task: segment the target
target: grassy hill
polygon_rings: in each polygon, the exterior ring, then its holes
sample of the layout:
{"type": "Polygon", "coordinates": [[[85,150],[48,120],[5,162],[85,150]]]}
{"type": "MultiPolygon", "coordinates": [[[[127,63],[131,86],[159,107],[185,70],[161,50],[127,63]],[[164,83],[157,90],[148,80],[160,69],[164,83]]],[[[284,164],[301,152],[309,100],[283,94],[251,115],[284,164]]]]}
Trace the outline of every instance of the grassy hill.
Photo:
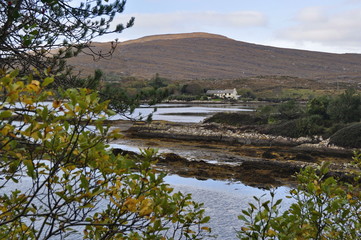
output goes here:
{"type": "MultiPolygon", "coordinates": [[[[260,87],[267,87],[288,86],[302,88],[324,88],[348,85],[357,85],[361,78],[361,54],[338,54],[279,48],[259,45],[234,40],[223,36],[204,33],[192,33],[188,34],[174,34],[151,36],[120,43],[110,60],[104,59],[94,62],[92,57],[82,54],[68,62],[87,74],[97,68],[101,69],[107,74],[114,77],[123,76],[132,76],[140,78],[151,78],[157,73],[163,77],[174,80],[197,80],[201,82],[206,81],[212,85],[212,81],[222,80],[225,85],[232,85],[236,81],[251,88],[255,86],[260,87]]],[[[106,52],[109,48],[110,43],[93,43],[94,50],[106,52]]],[[[218,82],[216,85],[223,85],[218,82]]]]}

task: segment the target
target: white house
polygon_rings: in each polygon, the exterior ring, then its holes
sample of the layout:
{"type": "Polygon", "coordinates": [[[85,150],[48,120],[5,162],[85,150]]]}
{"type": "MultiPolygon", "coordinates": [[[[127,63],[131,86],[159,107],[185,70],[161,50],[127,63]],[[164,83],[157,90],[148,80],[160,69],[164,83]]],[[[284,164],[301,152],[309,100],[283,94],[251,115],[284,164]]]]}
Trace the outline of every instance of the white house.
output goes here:
{"type": "Polygon", "coordinates": [[[220,98],[235,99],[237,100],[239,96],[237,93],[237,91],[235,87],[234,89],[218,90],[208,90],[206,93],[206,95],[211,96],[216,96],[220,98]]]}

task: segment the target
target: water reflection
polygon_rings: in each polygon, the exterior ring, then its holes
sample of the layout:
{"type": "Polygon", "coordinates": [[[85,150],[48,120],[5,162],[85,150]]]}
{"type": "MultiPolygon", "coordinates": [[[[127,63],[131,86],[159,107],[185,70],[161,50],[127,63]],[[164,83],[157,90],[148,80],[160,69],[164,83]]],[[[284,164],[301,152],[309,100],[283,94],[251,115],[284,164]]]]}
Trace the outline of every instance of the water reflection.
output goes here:
{"type": "MultiPolygon", "coordinates": [[[[248,186],[240,182],[235,182],[207,179],[209,180],[199,180],[195,178],[187,178],[176,175],[169,175],[165,177],[165,182],[171,185],[175,190],[184,193],[191,193],[194,201],[205,203],[204,204],[206,215],[212,217],[209,225],[212,229],[212,233],[219,236],[215,239],[226,240],[231,240],[236,239],[236,230],[241,227],[241,223],[238,217],[242,210],[248,208],[248,203],[253,202],[254,201],[253,196],[260,197],[266,193],[264,200],[269,199],[269,191],[264,189],[248,186]]],[[[276,199],[283,199],[282,207],[287,208],[293,200],[286,198],[287,197],[289,190],[287,186],[277,188],[276,193],[276,199]]],[[[115,148],[119,148],[130,151],[139,152],[139,148],[135,146],[130,142],[111,144],[111,147],[115,148]]],[[[158,152],[168,152],[170,151],[161,147],[158,152]]],[[[182,155],[181,151],[177,153],[182,155]]]]}
{"type": "MultiPolygon", "coordinates": [[[[225,240],[232,240],[236,239],[236,231],[241,227],[241,223],[238,217],[242,210],[248,208],[248,203],[254,201],[253,196],[259,197],[266,194],[264,200],[269,199],[268,190],[247,186],[239,182],[231,182],[215,180],[198,180],[194,178],[187,178],[174,175],[170,175],[165,178],[166,183],[170,184],[176,191],[180,191],[184,193],[191,193],[193,200],[204,203],[206,214],[211,217],[209,225],[212,229],[212,233],[218,236],[216,239],[225,240]]],[[[175,122],[188,122],[193,123],[202,121],[206,118],[218,112],[230,112],[253,111],[253,107],[236,104],[209,104],[205,105],[181,104],[159,104],[156,111],[153,115],[153,120],[163,120],[175,122]]],[[[284,208],[290,205],[291,201],[285,197],[289,191],[289,187],[279,187],[276,192],[276,199],[282,198],[284,208]]],[[[124,149],[130,151],[139,152],[138,146],[134,146],[131,142],[119,142],[116,144],[111,144],[111,147],[124,149]]],[[[140,115],[145,116],[153,111],[152,107],[143,105],[136,109],[132,116],[135,117],[140,115]]],[[[167,151],[165,147],[159,146],[159,152],[167,151]]]]}
{"type": "MultiPolygon", "coordinates": [[[[205,118],[209,117],[218,112],[235,112],[254,111],[253,107],[245,105],[237,104],[158,104],[154,106],[142,105],[133,112],[135,113],[129,114],[130,117],[135,118],[143,117],[143,119],[146,119],[148,115],[153,113],[152,120],[162,120],[174,122],[186,122],[195,123],[202,122],[205,118]]],[[[121,119],[125,119],[121,116],[117,115],[111,118],[112,120],[121,119]]]]}
{"type": "MultiPolygon", "coordinates": [[[[268,190],[251,187],[238,182],[229,182],[210,179],[203,181],[192,178],[186,178],[175,175],[168,175],[165,179],[176,191],[180,191],[184,193],[191,193],[195,201],[204,203],[206,214],[211,217],[209,225],[212,229],[213,234],[217,235],[216,239],[225,240],[232,240],[236,239],[236,230],[241,228],[241,221],[236,217],[241,214],[241,210],[248,208],[248,203],[253,202],[254,201],[253,196],[260,197],[265,194],[264,200],[269,199],[268,190]]],[[[282,205],[285,209],[293,201],[284,197],[288,195],[289,189],[288,187],[279,187],[276,191],[276,199],[283,198],[283,203],[282,205]]]]}

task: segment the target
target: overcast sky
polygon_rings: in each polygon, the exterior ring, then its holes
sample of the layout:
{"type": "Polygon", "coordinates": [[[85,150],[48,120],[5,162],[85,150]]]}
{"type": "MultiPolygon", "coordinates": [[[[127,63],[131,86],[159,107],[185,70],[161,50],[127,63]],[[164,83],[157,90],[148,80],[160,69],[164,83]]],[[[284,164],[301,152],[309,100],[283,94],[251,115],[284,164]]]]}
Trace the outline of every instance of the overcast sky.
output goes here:
{"type": "Polygon", "coordinates": [[[118,35],[100,39],[102,41],[109,41],[117,38],[121,41],[134,39],[150,35],[174,33],[205,32],[223,35],[236,40],[271,46],[340,53],[361,53],[361,0],[127,0],[125,12],[115,19],[114,23],[125,22],[130,16],[135,16],[135,25],[131,28],[118,35]]]}

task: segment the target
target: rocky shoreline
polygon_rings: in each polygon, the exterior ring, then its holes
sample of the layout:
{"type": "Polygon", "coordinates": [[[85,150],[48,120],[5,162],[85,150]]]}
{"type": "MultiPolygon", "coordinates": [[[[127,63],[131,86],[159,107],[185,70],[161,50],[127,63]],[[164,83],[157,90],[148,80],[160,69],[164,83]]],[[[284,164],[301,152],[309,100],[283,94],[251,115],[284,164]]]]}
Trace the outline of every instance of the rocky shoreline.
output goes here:
{"type": "Polygon", "coordinates": [[[126,135],[130,138],[146,139],[150,142],[160,141],[159,145],[173,142],[174,149],[179,148],[184,143],[219,149],[224,154],[220,155],[214,154],[213,158],[217,160],[217,164],[198,159],[188,159],[173,153],[167,153],[162,155],[158,162],[158,166],[167,168],[170,172],[185,176],[190,176],[202,179],[224,179],[239,180],[249,185],[265,187],[270,185],[275,186],[294,184],[294,180],[292,176],[302,168],[309,165],[315,165],[325,161],[330,161],[331,174],[348,181],[352,180],[348,173],[355,170],[351,164],[353,153],[353,149],[346,149],[334,146],[330,146],[326,140],[314,138],[299,138],[295,139],[256,133],[251,130],[215,124],[205,124],[175,123],[160,121],[153,121],[152,123],[136,122],[126,131],[126,135]]]}
{"type": "Polygon", "coordinates": [[[340,147],[330,145],[327,139],[303,137],[297,138],[293,138],[280,136],[276,136],[259,133],[248,128],[243,128],[221,125],[223,124],[211,123],[200,123],[196,124],[192,123],[177,123],[162,121],[153,121],[152,123],[138,122],[134,123],[128,130],[129,133],[135,136],[168,138],[179,139],[186,139],[206,141],[214,141],[230,143],[264,146],[304,146],[310,148],[329,149],[343,151],[350,151],[340,147]]]}

